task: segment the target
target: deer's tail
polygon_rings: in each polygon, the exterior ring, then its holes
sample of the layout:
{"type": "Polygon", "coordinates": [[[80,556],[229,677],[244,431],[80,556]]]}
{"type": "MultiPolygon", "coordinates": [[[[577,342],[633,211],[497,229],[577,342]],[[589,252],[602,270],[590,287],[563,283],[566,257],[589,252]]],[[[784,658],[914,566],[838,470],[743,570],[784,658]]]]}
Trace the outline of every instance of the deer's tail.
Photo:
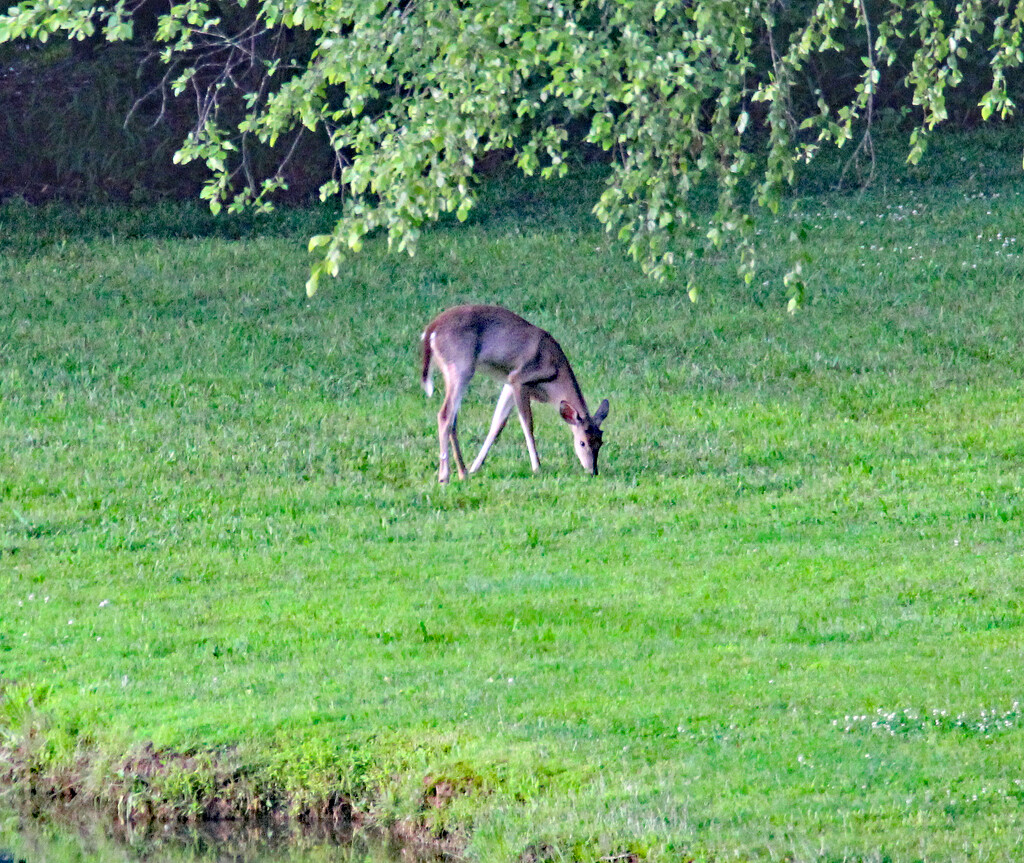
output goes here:
{"type": "Polygon", "coordinates": [[[421,380],[421,384],[428,398],[432,396],[433,392],[432,367],[432,349],[431,342],[433,334],[428,330],[421,335],[421,339],[423,346],[423,354],[421,380]]]}

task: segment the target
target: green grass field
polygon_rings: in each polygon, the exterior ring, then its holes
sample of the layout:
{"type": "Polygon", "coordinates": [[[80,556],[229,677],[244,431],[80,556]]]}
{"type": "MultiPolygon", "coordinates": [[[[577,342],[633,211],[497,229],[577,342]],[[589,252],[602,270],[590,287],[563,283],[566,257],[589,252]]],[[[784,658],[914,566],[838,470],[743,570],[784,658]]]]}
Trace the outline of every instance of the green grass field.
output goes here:
{"type": "MultiPolygon", "coordinates": [[[[383,824],[410,818],[465,837],[470,860],[593,859],[631,852],[647,860],[1012,861],[1024,846],[1024,488],[1024,207],[1019,136],[978,135],[940,142],[920,171],[889,166],[867,193],[806,192],[794,205],[808,232],[810,303],[794,317],[785,313],[791,218],[761,224],[761,272],[751,289],[738,284],[732,258],[706,262],[695,275],[703,296],[692,305],[681,283],[647,282],[588,217],[594,184],[500,185],[466,225],[429,230],[415,259],[388,255],[374,242],[311,301],[304,298],[305,239],[330,217],[296,212],[261,221],[218,222],[185,208],[136,212],[2,209],[0,354],[0,742],[45,770],[69,769],[90,753],[82,785],[101,795],[120,756],[145,744],[229,762],[256,791],[307,801],[341,789],[383,824]],[[514,420],[476,478],[437,486],[436,409],[419,388],[419,332],[436,312],[465,300],[502,303],[551,331],[566,350],[590,405],[611,400],[599,478],[583,475],[555,410],[535,411],[543,474],[534,478],[514,420]]],[[[463,407],[460,436],[470,458],[485,433],[498,388],[481,377],[463,407]]],[[[187,808],[211,780],[200,770],[132,785],[133,800],[159,796],[187,808]]]]}

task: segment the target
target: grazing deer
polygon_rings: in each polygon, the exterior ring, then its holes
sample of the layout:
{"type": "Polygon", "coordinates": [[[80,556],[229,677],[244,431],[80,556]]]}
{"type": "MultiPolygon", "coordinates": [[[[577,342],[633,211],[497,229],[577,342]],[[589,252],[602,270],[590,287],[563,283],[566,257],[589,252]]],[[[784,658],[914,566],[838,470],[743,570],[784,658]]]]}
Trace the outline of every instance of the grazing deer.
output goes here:
{"type": "Polygon", "coordinates": [[[465,479],[467,474],[457,437],[457,415],[467,387],[477,368],[504,383],[486,439],[468,472],[473,474],[481,468],[489,450],[504,427],[514,402],[524,433],[533,471],[538,473],[540,464],[534,439],[531,400],[558,403],[560,415],[572,429],[575,451],[584,468],[593,475],[598,474],[597,459],[602,440],[600,425],[608,415],[609,403],[604,399],[594,416],[590,415],[571,367],[561,348],[551,335],[504,308],[484,305],[466,305],[447,310],[432,321],[422,335],[423,349],[422,384],[428,396],[433,393],[432,364],[440,368],[445,384],[445,398],[438,415],[440,453],[439,482],[449,482],[449,440],[454,450],[459,479],[465,479]]]}

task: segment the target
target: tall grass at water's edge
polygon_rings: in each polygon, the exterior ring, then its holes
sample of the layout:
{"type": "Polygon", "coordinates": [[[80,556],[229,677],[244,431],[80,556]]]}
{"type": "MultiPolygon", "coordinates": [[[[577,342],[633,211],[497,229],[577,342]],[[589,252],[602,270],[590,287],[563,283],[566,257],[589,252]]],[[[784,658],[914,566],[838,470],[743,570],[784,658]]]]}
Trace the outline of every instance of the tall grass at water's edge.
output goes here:
{"type": "MultiPolygon", "coordinates": [[[[587,183],[544,192],[510,183],[464,227],[429,231],[416,258],[390,257],[374,244],[312,301],[305,300],[303,236],[319,216],[284,215],[273,225],[211,226],[186,208],[139,213],[5,208],[0,368],[0,738],[9,746],[35,727],[39,763],[68,765],[83,749],[111,758],[146,741],[177,752],[223,752],[254,785],[297,795],[343,790],[382,820],[421,817],[437,831],[464,829],[471,858],[514,859],[524,852],[587,859],[629,851],[652,859],[1013,860],[1024,836],[1020,667],[1024,632],[1022,565],[1022,216],[1017,152],[977,136],[935,154],[938,180],[892,170],[874,192],[806,195],[795,206],[810,235],[812,303],[793,318],[783,312],[790,218],[760,224],[762,275],[750,290],[737,286],[732,261],[711,262],[696,274],[703,298],[692,306],[679,284],[646,282],[586,219],[587,183]],[[565,348],[590,403],[611,399],[600,478],[582,476],[554,410],[536,410],[543,474],[533,477],[514,423],[472,481],[437,487],[435,410],[418,388],[418,335],[433,313],[460,301],[501,302],[551,331],[565,348]]],[[[459,423],[467,451],[482,439],[497,390],[475,380],[459,423]]],[[[189,784],[152,793],[195,794],[189,784]]]]}

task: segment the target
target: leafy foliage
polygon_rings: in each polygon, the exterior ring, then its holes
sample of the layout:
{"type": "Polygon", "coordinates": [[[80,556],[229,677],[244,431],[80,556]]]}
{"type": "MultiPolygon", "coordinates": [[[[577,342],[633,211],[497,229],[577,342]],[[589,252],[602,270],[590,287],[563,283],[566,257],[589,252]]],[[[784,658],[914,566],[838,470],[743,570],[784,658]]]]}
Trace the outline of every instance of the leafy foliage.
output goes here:
{"type": "MultiPolygon", "coordinates": [[[[304,128],[326,135],[336,156],[333,174],[321,185],[321,197],[343,196],[346,207],[332,232],[313,237],[309,247],[320,254],[307,287],[312,294],[323,274],[337,275],[345,254],[359,250],[367,234],[381,228],[393,248],[413,252],[423,224],[449,213],[463,221],[475,202],[474,167],[488,153],[505,152],[525,174],[563,175],[574,150],[584,144],[608,153],[612,168],[594,214],[652,276],[663,276],[682,251],[686,262],[725,242],[739,243],[741,272],[750,281],[753,272],[752,205],[776,210],[800,160],[810,160],[824,143],[842,144],[859,137],[858,153],[872,154],[871,132],[879,90],[904,92],[902,109],[913,113],[910,160],[920,159],[929,129],[948,117],[947,95],[964,82],[964,67],[985,78],[978,104],[981,119],[1010,116],[1014,108],[1006,81],[1023,61],[1024,9],[1010,0],[967,0],[955,6],[930,0],[799,0],[789,5],[770,0],[491,0],[479,4],[446,0],[267,0],[238,8],[185,0],[160,15],[154,34],[170,71],[164,82],[179,93],[192,87],[200,105],[197,124],[175,157],[181,162],[203,159],[212,173],[203,193],[213,208],[265,207],[285,182],[281,170],[260,178],[250,169],[245,150],[255,141],[270,145],[304,128]],[[851,77],[832,83],[815,68],[839,57],[855,67],[851,77]],[[245,115],[219,110],[232,89],[244,93],[245,115]],[[712,215],[699,205],[704,189],[715,189],[712,215]]],[[[65,34],[80,40],[101,32],[111,41],[129,38],[141,9],[124,1],[99,8],[81,0],[25,0],[0,17],[0,42],[65,34]]],[[[802,284],[794,268],[788,284],[802,284]]]]}

